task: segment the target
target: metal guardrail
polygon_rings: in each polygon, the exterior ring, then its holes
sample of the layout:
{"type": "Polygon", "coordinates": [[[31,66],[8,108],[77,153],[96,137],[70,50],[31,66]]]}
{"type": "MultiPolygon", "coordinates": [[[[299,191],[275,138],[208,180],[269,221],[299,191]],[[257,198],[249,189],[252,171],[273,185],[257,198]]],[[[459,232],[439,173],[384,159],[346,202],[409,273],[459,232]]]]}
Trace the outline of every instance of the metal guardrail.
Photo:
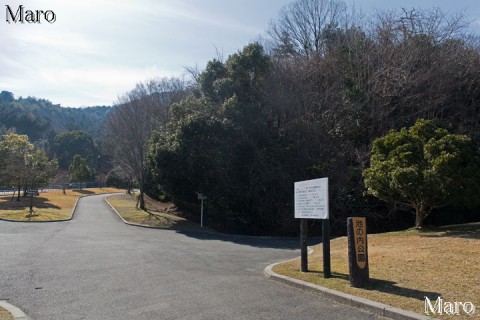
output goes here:
{"type": "MultiPolygon", "coordinates": [[[[65,185],[58,184],[56,185],[50,185],[37,189],[41,192],[43,192],[55,190],[72,189],[89,188],[101,188],[105,187],[105,183],[101,182],[85,182],[81,183],[77,182],[72,182],[65,185]]],[[[0,185],[0,195],[10,194],[17,191],[17,187],[1,187],[0,185]]],[[[21,191],[23,192],[23,187],[21,191]]]]}

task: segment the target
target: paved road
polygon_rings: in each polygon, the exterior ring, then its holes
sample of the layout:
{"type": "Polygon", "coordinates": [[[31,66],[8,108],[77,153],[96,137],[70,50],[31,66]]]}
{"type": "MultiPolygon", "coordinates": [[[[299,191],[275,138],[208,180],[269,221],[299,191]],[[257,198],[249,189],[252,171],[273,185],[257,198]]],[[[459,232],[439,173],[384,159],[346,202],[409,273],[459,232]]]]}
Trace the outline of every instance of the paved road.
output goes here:
{"type": "Polygon", "coordinates": [[[19,307],[34,319],[116,319],[357,319],[380,319],[365,312],[333,302],[263,278],[262,271],[269,264],[298,255],[296,240],[217,236],[140,228],[125,225],[107,206],[103,195],[89,197],[81,199],[74,219],[70,222],[37,224],[12,223],[0,221],[0,298],[19,307]]]}

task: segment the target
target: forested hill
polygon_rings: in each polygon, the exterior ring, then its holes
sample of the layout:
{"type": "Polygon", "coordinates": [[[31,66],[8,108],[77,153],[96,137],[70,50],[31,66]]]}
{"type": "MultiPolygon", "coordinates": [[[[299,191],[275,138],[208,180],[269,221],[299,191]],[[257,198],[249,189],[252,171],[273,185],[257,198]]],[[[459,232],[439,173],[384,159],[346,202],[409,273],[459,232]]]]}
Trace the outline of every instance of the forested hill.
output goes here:
{"type": "Polygon", "coordinates": [[[38,140],[47,139],[59,132],[75,130],[81,130],[89,133],[95,138],[99,138],[103,124],[107,115],[113,108],[105,106],[100,106],[81,108],[66,108],[53,104],[48,100],[29,97],[15,99],[11,92],[3,91],[0,94],[0,134],[14,128],[16,133],[29,135],[31,140],[38,140]]]}

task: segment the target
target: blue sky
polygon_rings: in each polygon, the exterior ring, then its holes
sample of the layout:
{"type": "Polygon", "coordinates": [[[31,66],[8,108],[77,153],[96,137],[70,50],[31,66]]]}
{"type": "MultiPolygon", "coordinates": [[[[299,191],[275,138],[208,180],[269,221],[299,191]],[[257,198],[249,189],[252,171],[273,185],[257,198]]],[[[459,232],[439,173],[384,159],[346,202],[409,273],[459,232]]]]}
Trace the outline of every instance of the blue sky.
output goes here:
{"type": "MultiPolygon", "coordinates": [[[[2,42],[0,49],[0,90],[9,90],[17,96],[33,96],[47,99],[56,104],[73,107],[113,104],[119,95],[133,88],[136,83],[155,77],[181,76],[185,67],[197,65],[202,69],[207,61],[217,56],[217,52],[226,57],[262,35],[282,7],[290,2],[289,0],[103,0],[23,0],[3,0],[0,21],[0,35],[2,42]],[[28,10],[53,10],[58,18],[54,24],[6,24],[6,5],[16,9],[21,4],[28,10]]],[[[377,9],[414,8],[427,8],[438,7],[447,12],[464,11],[473,22],[478,33],[480,29],[480,0],[434,1],[353,0],[346,2],[367,14],[373,13],[377,9]]]]}

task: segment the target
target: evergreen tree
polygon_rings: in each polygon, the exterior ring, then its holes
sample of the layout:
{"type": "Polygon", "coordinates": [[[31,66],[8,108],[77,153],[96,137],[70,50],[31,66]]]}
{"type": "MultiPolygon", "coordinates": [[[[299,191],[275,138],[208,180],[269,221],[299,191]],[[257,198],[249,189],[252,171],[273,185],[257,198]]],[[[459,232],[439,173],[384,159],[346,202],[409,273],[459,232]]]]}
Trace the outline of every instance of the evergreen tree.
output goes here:
{"type": "Polygon", "coordinates": [[[432,121],[418,120],[414,126],[396,131],[392,131],[383,137],[376,139],[373,145],[370,167],[363,172],[368,193],[385,201],[410,206],[415,210],[416,217],[415,228],[421,228],[426,217],[431,213],[433,209],[445,206],[455,201],[478,203],[480,188],[480,151],[466,135],[450,134],[447,130],[437,127],[432,121]]]}
{"type": "Polygon", "coordinates": [[[93,180],[93,173],[91,169],[87,164],[86,159],[77,154],[73,157],[73,159],[71,164],[69,167],[69,171],[71,175],[71,181],[74,182],[88,182],[93,180]]]}

